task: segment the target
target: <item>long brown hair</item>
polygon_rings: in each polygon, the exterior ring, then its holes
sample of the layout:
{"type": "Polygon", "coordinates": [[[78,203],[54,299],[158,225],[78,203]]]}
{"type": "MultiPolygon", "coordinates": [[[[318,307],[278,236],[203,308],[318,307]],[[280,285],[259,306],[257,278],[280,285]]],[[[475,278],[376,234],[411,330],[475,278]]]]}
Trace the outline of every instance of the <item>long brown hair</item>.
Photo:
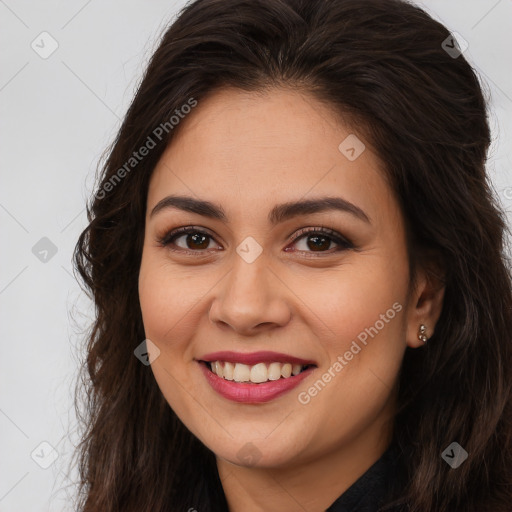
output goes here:
{"type": "Polygon", "coordinates": [[[78,509],[85,512],[162,512],[171,510],[228,511],[213,453],[188,431],[163,398],[150,369],[134,356],[134,349],[145,339],[138,296],[138,274],[141,260],[148,181],[155,166],[177,129],[169,119],[192,100],[199,103],[208,93],[227,85],[254,92],[283,84],[308,93],[347,118],[387,165],[386,173],[405,217],[412,274],[429,254],[436,254],[444,269],[445,295],[442,313],[431,340],[422,349],[406,349],[399,385],[399,406],[393,437],[399,448],[403,485],[393,497],[414,512],[510,512],[512,501],[512,285],[505,247],[507,227],[484,170],[490,139],[485,100],[476,74],[463,56],[447,52],[446,40],[456,49],[448,30],[418,7],[400,0],[197,0],[187,5],[164,35],[152,59],[101,170],[100,180],[87,208],[89,223],[75,246],[74,263],[96,306],[96,317],[87,340],[87,355],[76,390],[76,407],[84,427],[78,451],[80,474],[78,509]],[[470,455],[460,467],[454,470],[440,458],[444,449],[456,440],[470,455]],[[130,160],[142,146],[148,146],[149,136],[154,143],[144,158],[130,160]]]}

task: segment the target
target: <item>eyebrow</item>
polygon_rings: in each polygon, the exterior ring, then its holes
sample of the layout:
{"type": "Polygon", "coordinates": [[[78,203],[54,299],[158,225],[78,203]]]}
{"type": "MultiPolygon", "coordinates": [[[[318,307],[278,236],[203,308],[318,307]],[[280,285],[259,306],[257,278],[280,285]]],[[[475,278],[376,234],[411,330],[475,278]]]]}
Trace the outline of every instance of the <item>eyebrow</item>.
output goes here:
{"type": "MultiPolygon", "coordinates": [[[[350,202],[340,197],[333,197],[327,196],[313,199],[288,202],[274,206],[270,212],[268,218],[270,224],[274,225],[297,216],[335,210],[348,213],[365,222],[371,224],[370,218],[362,209],[350,202]]],[[[187,196],[171,195],[162,199],[155,205],[150,214],[150,218],[164,209],[173,208],[193,213],[224,222],[228,224],[228,218],[225,212],[221,206],[206,200],[201,200],[187,196]]]]}

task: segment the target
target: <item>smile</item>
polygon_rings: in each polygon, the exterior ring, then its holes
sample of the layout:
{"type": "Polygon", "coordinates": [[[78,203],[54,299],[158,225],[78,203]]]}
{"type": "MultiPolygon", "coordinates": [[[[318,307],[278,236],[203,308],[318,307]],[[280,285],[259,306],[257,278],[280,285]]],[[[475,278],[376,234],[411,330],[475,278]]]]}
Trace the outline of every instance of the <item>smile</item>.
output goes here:
{"type": "Polygon", "coordinates": [[[214,361],[212,362],[206,362],[211,371],[223,379],[240,383],[247,382],[251,382],[257,384],[266,382],[279,380],[281,378],[289,378],[298,374],[313,365],[305,365],[275,362],[269,363],[260,363],[253,365],[248,365],[241,363],[232,363],[228,361],[214,361]]]}
{"type": "Polygon", "coordinates": [[[274,363],[267,364],[261,363],[251,366],[238,363],[220,362],[209,363],[204,361],[197,361],[202,372],[211,388],[223,397],[235,402],[250,404],[263,403],[271,401],[295,388],[314,371],[317,367],[313,365],[297,365],[295,369],[298,373],[293,374],[294,366],[289,363],[274,363]],[[252,382],[253,370],[256,379],[266,379],[259,382],[252,382]],[[277,368],[282,373],[273,381],[270,377],[277,377],[277,368]],[[233,379],[228,379],[230,370],[233,374],[233,379]],[[224,372],[222,377],[218,375],[217,371],[224,372]],[[216,371],[212,371],[214,363],[216,371]],[[240,381],[234,380],[235,375],[240,381]]]}

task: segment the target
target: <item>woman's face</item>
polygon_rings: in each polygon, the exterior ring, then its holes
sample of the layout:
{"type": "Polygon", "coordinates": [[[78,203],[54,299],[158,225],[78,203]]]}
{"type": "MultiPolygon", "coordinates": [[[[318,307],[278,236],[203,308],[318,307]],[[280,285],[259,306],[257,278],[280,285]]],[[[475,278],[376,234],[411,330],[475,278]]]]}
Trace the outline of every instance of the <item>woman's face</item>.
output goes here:
{"type": "Polygon", "coordinates": [[[153,172],[148,193],[145,238],[139,280],[140,301],[150,354],[152,370],[164,397],[188,429],[219,457],[240,465],[276,467],[333,453],[349,444],[369,450],[387,440],[383,424],[393,416],[397,378],[406,344],[414,345],[419,322],[414,306],[406,301],[409,280],[404,223],[397,203],[383,176],[381,165],[367,142],[365,149],[353,134],[358,130],[339,124],[326,106],[295,91],[281,89],[258,95],[226,88],[201,101],[182,122],[176,135],[153,172]],[[202,361],[216,351],[236,352],[219,358],[231,362],[259,351],[284,353],[282,360],[276,355],[256,355],[249,366],[221,365],[228,378],[271,380],[267,383],[239,383],[213,375],[202,361]],[[315,365],[303,374],[285,378],[294,357],[315,365]],[[308,209],[290,205],[330,197],[332,208],[312,206],[308,209]],[[165,200],[168,196],[187,196],[190,210],[165,200]],[[167,236],[172,229],[192,226],[191,233],[167,236]],[[198,206],[207,200],[213,207],[198,206]],[[168,246],[159,242],[167,237],[168,246]]]}

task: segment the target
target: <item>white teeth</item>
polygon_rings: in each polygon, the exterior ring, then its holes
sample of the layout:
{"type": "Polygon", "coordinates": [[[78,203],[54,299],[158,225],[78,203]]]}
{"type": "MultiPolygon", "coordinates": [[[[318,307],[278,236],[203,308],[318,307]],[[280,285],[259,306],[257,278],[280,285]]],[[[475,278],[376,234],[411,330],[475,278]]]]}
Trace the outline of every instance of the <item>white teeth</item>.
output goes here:
{"type": "Polygon", "coordinates": [[[282,363],[274,362],[269,365],[267,372],[268,376],[268,379],[273,381],[278,379],[281,378],[281,364],[282,363]]]}
{"type": "Polygon", "coordinates": [[[224,374],[222,365],[221,365],[219,361],[216,361],[212,363],[212,369],[219,377],[223,377],[224,374]]]}
{"type": "Polygon", "coordinates": [[[241,383],[245,382],[260,383],[277,380],[281,378],[288,378],[293,375],[298,375],[303,370],[304,366],[299,364],[273,362],[268,365],[265,363],[261,363],[251,366],[245,364],[239,363],[234,364],[230,362],[213,361],[211,365],[212,372],[224,379],[241,383]]]}
{"type": "Polygon", "coordinates": [[[292,367],[292,375],[296,375],[300,373],[302,369],[302,365],[294,364],[292,367]]]}
{"type": "Polygon", "coordinates": [[[249,381],[250,379],[250,367],[244,364],[241,364],[237,363],[234,368],[233,377],[234,381],[238,382],[242,382],[249,381]]]}
{"type": "Polygon", "coordinates": [[[292,366],[290,363],[286,363],[282,365],[281,372],[282,377],[287,378],[291,376],[292,370],[292,366]]]}
{"type": "Polygon", "coordinates": [[[250,381],[254,383],[260,383],[268,381],[268,373],[267,368],[265,363],[260,363],[253,366],[250,370],[250,381]]]}
{"type": "MultiPolygon", "coordinates": [[[[234,366],[231,362],[225,362],[223,368],[223,375],[221,376],[227,380],[233,380],[234,366]]],[[[220,367],[221,363],[220,362],[216,362],[220,367]]]]}

